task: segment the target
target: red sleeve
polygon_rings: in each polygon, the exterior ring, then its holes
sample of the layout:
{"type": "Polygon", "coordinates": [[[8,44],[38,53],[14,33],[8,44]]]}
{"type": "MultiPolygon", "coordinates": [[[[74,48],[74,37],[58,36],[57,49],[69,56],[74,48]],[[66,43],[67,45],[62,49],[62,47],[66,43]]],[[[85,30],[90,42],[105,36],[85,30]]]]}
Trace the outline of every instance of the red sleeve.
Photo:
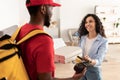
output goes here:
{"type": "Polygon", "coordinates": [[[43,36],[37,36],[33,39],[36,40],[32,42],[36,42],[32,45],[35,45],[35,48],[33,52],[35,53],[33,56],[34,59],[36,63],[35,62],[36,66],[35,64],[38,73],[49,72],[54,72],[54,54],[53,41],[51,37],[50,39],[50,37],[46,35],[41,35],[43,36]]]}

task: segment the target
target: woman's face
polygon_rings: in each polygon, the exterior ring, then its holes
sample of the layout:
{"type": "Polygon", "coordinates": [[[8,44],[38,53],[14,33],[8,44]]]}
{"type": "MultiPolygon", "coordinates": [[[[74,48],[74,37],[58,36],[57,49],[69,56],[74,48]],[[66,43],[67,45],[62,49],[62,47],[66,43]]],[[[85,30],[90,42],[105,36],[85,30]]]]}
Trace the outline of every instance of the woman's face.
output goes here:
{"type": "Polygon", "coordinates": [[[90,17],[87,17],[85,23],[85,27],[88,32],[92,32],[96,30],[95,28],[96,28],[95,24],[96,25],[94,18],[92,16],[88,16],[90,17]]]}

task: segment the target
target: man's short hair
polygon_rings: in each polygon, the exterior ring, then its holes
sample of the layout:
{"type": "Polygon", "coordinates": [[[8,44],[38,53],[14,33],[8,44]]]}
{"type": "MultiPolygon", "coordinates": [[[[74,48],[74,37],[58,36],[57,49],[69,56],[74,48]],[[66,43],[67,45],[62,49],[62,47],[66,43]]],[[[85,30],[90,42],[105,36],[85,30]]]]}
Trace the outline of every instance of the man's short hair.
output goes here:
{"type": "Polygon", "coordinates": [[[31,17],[32,15],[35,16],[36,15],[40,7],[40,5],[38,6],[33,6],[27,7],[28,11],[31,17]]]}

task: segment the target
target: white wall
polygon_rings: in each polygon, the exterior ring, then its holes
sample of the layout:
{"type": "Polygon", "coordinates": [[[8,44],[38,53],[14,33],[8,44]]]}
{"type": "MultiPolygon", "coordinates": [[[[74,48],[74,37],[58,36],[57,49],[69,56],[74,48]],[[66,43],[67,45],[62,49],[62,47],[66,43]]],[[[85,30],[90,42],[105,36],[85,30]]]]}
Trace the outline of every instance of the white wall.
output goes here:
{"type": "Polygon", "coordinates": [[[26,8],[25,3],[26,0],[1,0],[0,5],[0,30],[2,30],[9,27],[13,25],[17,25],[20,26],[29,21],[29,15],[26,8]]]}
{"type": "Polygon", "coordinates": [[[20,26],[26,23],[27,22],[29,22],[29,19],[30,17],[26,7],[25,3],[26,5],[25,1],[26,3],[26,0],[19,0],[19,24],[20,26]]]}
{"type": "Polygon", "coordinates": [[[1,0],[0,5],[0,30],[4,29],[10,26],[15,25],[17,24],[18,26],[19,22],[19,1],[17,0],[1,0]]]}
{"type": "Polygon", "coordinates": [[[61,36],[64,40],[65,41],[69,41],[67,31],[69,28],[78,28],[81,21],[84,16],[89,13],[94,13],[95,4],[96,5],[120,5],[120,0],[60,0],[62,5],[60,9],[60,24],[61,36]]]}

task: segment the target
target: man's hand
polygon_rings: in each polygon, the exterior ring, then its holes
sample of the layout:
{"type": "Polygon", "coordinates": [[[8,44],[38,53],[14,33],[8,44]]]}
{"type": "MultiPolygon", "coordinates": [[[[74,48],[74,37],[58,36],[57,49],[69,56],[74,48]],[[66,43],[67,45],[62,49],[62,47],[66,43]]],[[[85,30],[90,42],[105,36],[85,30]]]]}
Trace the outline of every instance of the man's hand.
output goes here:
{"type": "Polygon", "coordinates": [[[76,73],[73,75],[73,79],[76,80],[80,79],[81,77],[85,75],[87,68],[86,70],[86,66],[83,71],[81,73],[77,74],[76,73]]]}

